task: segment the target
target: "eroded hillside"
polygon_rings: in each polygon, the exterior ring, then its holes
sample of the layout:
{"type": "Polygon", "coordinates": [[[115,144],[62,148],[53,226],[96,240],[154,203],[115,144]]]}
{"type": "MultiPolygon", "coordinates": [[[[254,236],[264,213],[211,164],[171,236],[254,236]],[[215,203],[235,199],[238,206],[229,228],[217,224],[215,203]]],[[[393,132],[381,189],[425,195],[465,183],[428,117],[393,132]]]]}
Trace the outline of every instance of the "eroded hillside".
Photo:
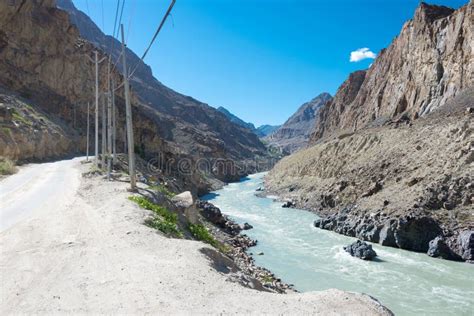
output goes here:
{"type": "Polygon", "coordinates": [[[313,146],[283,159],[266,177],[266,189],[292,201],[293,205],[315,211],[323,217],[315,226],[384,245],[428,253],[433,256],[456,260],[474,260],[474,219],[473,215],[474,193],[474,147],[473,124],[474,84],[473,38],[474,6],[472,2],[457,10],[422,3],[416,11],[414,19],[404,25],[400,34],[389,47],[379,55],[369,70],[352,73],[340,87],[335,97],[321,109],[311,141],[313,146]]]}

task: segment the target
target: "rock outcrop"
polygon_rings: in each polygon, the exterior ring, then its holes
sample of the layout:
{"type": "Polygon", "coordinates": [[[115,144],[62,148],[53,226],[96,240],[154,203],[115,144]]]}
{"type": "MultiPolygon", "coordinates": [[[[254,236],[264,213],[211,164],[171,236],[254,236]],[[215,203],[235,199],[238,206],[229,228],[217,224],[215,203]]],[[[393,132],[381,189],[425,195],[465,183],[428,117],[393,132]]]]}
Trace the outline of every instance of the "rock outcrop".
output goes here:
{"type": "MultiPolygon", "coordinates": [[[[37,1],[19,0],[0,2],[0,86],[11,95],[18,95],[48,120],[61,127],[55,139],[65,139],[66,141],[55,141],[47,135],[37,136],[45,133],[44,129],[36,129],[36,138],[26,136],[25,129],[8,122],[10,129],[8,135],[3,128],[0,132],[1,143],[8,145],[0,147],[0,154],[17,160],[46,159],[85,152],[86,111],[88,101],[93,105],[94,66],[86,56],[93,57],[94,50],[99,50],[99,58],[107,57],[110,52],[114,61],[119,57],[118,41],[104,35],[85,14],[76,10],[71,1],[59,1],[65,11],[56,8],[55,1],[37,1]],[[49,143],[41,145],[51,150],[31,150],[39,136],[49,143]]],[[[180,94],[166,87],[154,78],[149,67],[140,63],[131,83],[136,152],[145,159],[155,158],[161,164],[153,167],[159,172],[166,173],[178,179],[184,185],[180,190],[191,190],[193,194],[206,192],[221,181],[232,181],[255,169],[254,159],[267,159],[266,149],[255,134],[229,121],[226,116],[211,107],[192,98],[180,94]],[[196,165],[205,158],[205,170],[197,170],[196,165]],[[232,162],[231,167],[223,162],[232,162]]],[[[118,135],[117,148],[119,152],[124,150],[124,109],[123,92],[120,88],[116,94],[118,135]]],[[[99,70],[100,91],[106,91],[107,67],[104,63],[99,70]]],[[[133,52],[127,50],[128,65],[136,65],[139,59],[133,52]]],[[[121,81],[120,66],[111,72],[111,77],[118,85],[121,81]]],[[[5,103],[5,107],[15,107],[14,103],[5,103]]]]}
{"type": "Polygon", "coordinates": [[[275,131],[263,139],[271,146],[280,148],[285,152],[292,153],[302,148],[306,147],[311,133],[315,126],[315,121],[320,109],[332,98],[330,94],[326,93],[323,93],[310,101],[304,104],[280,127],[275,131]]]}
{"type": "Polygon", "coordinates": [[[344,250],[350,254],[352,256],[359,258],[363,260],[370,260],[374,259],[377,255],[375,251],[373,250],[372,246],[363,241],[357,240],[357,241],[348,246],[344,247],[344,250]]]}
{"type": "Polygon", "coordinates": [[[466,88],[474,85],[474,5],[472,1],[457,10],[423,3],[417,8],[414,18],[404,24],[400,33],[388,48],[381,51],[369,70],[354,72],[339,89],[333,100],[322,109],[311,138],[313,144],[321,138],[335,133],[352,132],[361,128],[370,123],[375,124],[405,114],[411,119],[423,116],[438,108],[457,95],[466,88]]]}

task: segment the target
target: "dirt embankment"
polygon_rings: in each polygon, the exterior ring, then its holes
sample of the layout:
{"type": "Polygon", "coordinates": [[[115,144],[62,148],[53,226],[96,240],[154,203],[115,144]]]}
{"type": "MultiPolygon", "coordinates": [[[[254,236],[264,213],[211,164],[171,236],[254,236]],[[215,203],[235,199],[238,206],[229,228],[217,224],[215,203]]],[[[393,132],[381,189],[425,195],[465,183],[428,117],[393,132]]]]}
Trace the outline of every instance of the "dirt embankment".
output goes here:
{"type": "Polygon", "coordinates": [[[316,226],[390,246],[423,252],[430,251],[430,255],[459,260],[474,260],[474,193],[473,164],[474,158],[473,117],[472,110],[465,109],[473,99],[471,90],[439,111],[415,121],[403,116],[357,132],[344,134],[322,141],[314,146],[285,158],[266,176],[266,191],[294,201],[295,206],[316,211],[324,219],[316,226]],[[439,236],[437,241],[429,242],[439,236]]]}

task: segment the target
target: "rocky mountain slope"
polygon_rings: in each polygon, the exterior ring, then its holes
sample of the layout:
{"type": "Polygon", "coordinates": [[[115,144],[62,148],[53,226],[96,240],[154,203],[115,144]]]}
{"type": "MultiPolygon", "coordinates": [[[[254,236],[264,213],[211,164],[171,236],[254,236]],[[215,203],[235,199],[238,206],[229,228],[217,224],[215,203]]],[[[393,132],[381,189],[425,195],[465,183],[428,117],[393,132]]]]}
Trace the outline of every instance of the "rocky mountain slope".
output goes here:
{"type": "Polygon", "coordinates": [[[259,137],[264,137],[268,135],[278,128],[279,128],[279,126],[267,125],[261,125],[257,129],[253,123],[243,121],[243,120],[229,111],[225,108],[224,107],[220,107],[216,109],[224,114],[230,120],[238,125],[243,127],[246,128],[254,133],[259,137]]]}
{"type": "MultiPolygon", "coordinates": [[[[103,35],[87,16],[76,10],[73,16],[57,8],[54,0],[34,1],[12,1],[0,1],[0,84],[5,94],[17,98],[34,109],[17,111],[16,101],[2,102],[3,113],[2,120],[0,155],[20,160],[52,158],[58,156],[85,152],[86,103],[93,102],[94,66],[87,58],[98,48],[100,57],[107,57],[110,43],[114,43],[113,57],[118,58],[118,43],[103,35]],[[65,139],[65,142],[55,142],[45,134],[45,130],[39,127],[43,121],[56,123],[48,127],[57,138],[65,139]],[[52,150],[35,150],[40,144],[32,137],[28,137],[25,132],[28,125],[32,133],[46,141],[43,147],[52,150]],[[43,118],[29,114],[35,112],[42,113],[43,118]],[[11,116],[7,111],[14,111],[18,116],[11,116]]],[[[132,81],[132,98],[134,118],[135,140],[138,152],[145,158],[154,158],[158,155],[166,165],[160,165],[159,172],[173,175],[182,186],[196,192],[206,192],[215,183],[214,178],[226,181],[238,179],[240,175],[236,171],[243,171],[243,163],[249,161],[245,172],[252,172],[255,158],[266,159],[266,148],[253,133],[229,121],[224,115],[213,108],[190,97],[184,96],[166,87],[153,77],[149,66],[140,65],[132,81]],[[206,158],[208,175],[193,168],[201,158],[206,158]],[[214,164],[222,160],[235,162],[231,171],[214,164]],[[186,172],[182,172],[183,166],[182,161],[186,162],[186,172]]],[[[120,88],[117,95],[118,125],[118,150],[123,151],[124,102],[120,88]]],[[[105,91],[107,67],[105,62],[99,69],[100,90],[105,91]]],[[[135,65],[139,58],[128,49],[127,54],[129,65],[135,65]]],[[[117,84],[121,82],[120,69],[114,69],[110,75],[117,84]]],[[[70,1],[61,1],[61,5],[71,11],[75,9],[70,1]]]]}
{"type": "Polygon", "coordinates": [[[474,4],[471,2],[458,10],[421,3],[415,13],[414,18],[404,24],[400,33],[388,48],[381,51],[369,70],[352,73],[339,89],[336,95],[329,105],[323,108],[311,138],[313,143],[325,136],[337,132],[357,130],[371,122],[378,122],[404,114],[413,120],[438,108],[466,88],[474,85],[474,37],[473,16],[474,4]]]}
{"type": "Polygon", "coordinates": [[[309,148],[285,158],[276,165],[266,178],[266,190],[291,200],[290,204],[315,211],[323,218],[314,224],[321,228],[389,246],[428,253],[433,256],[456,260],[474,261],[474,165],[474,116],[473,47],[474,11],[472,2],[455,11],[447,8],[422,4],[416,11],[414,19],[405,24],[401,33],[387,49],[382,52],[368,71],[356,71],[342,84],[334,98],[321,109],[309,148]]]}
{"type": "Polygon", "coordinates": [[[254,124],[247,122],[244,121],[235,115],[233,114],[225,108],[223,107],[218,107],[217,110],[222,113],[231,121],[236,124],[252,131],[253,132],[257,131],[254,125],[254,124]]]}
{"type": "Polygon", "coordinates": [[[266,124],[258,127],[256,132],[259,137],[264,137],[271,134],[272,133],[279,128],[280,128],[280,125],[270,125],[266,124]]]}
{"type": "Polygon", "coordinates": [[[306,146],[309,140],[310,135],[314,128],[316,118],[321,107],[327,103],[332,98],[330,94],[326,93],[323,93],[310,101],[300,106],[300,107],[284,124],[275,131],[266,137],[265,140],[269,145],[281,148],[283,150],[290,153],[294,152],[306,146]]]}

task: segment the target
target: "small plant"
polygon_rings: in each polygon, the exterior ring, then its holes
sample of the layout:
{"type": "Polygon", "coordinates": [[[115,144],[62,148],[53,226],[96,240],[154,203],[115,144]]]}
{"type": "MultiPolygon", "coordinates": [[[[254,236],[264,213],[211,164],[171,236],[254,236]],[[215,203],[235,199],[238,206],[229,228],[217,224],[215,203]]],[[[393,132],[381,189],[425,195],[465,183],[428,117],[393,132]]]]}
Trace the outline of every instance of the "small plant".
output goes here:
{"type": "Polygon", "coordinates": [[[32,122],[20,114],[17,110],[13,109],[12,114],[12,116],[15,121],[23,123],[23,124],[31,126],[32,124],[32,122]]]}
{"type": "Polygon", "coordinates": [[[171,191],[163,185],[153,185],[149,187],[151,188],[150,189],[155,191],[163,193],[163,194],[169,198],[171,198],[175,196],[176,195],[175,193],[171,191]]]}
{"type": "Polygon", "coordinates": [[[0,157],[0,175],[9,175],[13,174],[17,172],[17,169],[14,162],[8,158],[0,157]]]}
{"type": "Polygon", "coordinates": [[[201,224],[189,224],[188,228],[191,233],[195,238],[211,245],[217,248],[219,248],[220,245],[216,239],[209,232],[206,228],[206,227],[201,224]]]}
{"type": "Polygon", "coordinates": [[[155,215],[153,219],[146,221],[146,224],[149,226],[159,230],[166,234],[181,238],[183,235],[179,229],[177,224],[178,222],[178,216],[166,208],[162,206],[156,204],[144,197],[138,196],[130,196],[128,199],[138,204],[142,208],[152,211],[155,215]]]}

